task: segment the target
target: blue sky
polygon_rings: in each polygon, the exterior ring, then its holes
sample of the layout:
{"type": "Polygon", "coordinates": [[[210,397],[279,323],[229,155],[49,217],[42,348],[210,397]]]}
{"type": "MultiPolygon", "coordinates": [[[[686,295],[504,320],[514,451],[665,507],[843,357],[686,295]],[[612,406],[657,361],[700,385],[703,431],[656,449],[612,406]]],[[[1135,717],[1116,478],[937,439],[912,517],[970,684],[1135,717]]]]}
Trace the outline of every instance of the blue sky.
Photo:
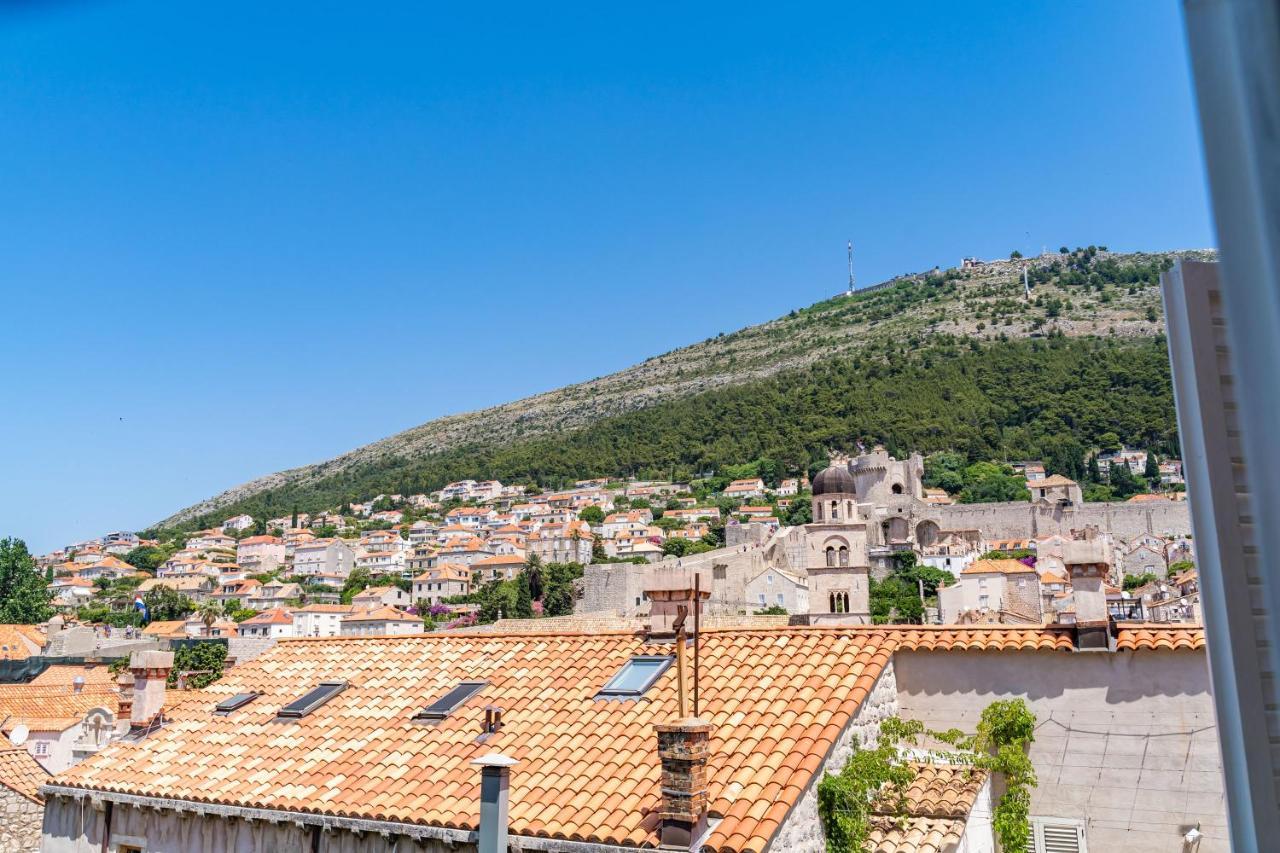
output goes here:
{"type": "Polygon", "coordinates": [[[500,5],[465,10],[425,4],[364,8],[338,3],[158,3],[78,1],[7,5],[0,15],[0,362],[6,366],[6,408],[0,423],[0,535],[22,536],[38,551],[117,528],[141,528],[180,507],[261,474],[322,459],[443,414],[476,409],[622,368],[645,357],[826,298],[844,284],[844,240],[854,238],[860,283],[978,256],[1097,243],[1123,250],[1213,245],[1180,20],[1174,2],[830,4],[786,8],[774,4],[500,5]]]}

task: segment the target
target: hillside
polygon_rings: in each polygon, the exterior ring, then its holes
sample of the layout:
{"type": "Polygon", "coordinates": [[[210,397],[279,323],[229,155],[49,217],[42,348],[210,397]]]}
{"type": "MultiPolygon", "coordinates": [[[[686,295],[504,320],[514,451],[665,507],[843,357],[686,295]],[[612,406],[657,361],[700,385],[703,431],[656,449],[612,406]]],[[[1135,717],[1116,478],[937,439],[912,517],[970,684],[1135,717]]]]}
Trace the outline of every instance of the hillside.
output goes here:
{"type": "MultiPolygon", "coordinates": [[[[1083,360],[1080,371],[1120,348],[1163,362],[1163,389],[1150,389],[1157,423],[1173,423],[1163,348],[1158,273],[1177,256],[1208,257],[1208,252],[1113,254],[1100,250],[1029,259],[1032,301],[1025,299],[1020,262],[995,262],[975,269],[939,271],[909,276],[797,310],[784,317],[657,356],[624,371],[481,411],[441,418],[327,461],[259,478],[173,515],[163,526],[205,522],[209,514],[319,509],[378,491],[412,492],[439,487],[447,478],[490,476],[553,482],[566,477],[695,469],[756,459],[776,441],[743,434],[742,425],[771,410],[765,400],[782,393],[814,396],[837,370],[866,386],[894,373],[908,387],[950,381],[930,373],[956,360],[973,359],[975,372],[987,360],[974,357],[973,348],[992,347],[1012,358],[990,388],[974,382],[975,394],[996,394],[1023,370],[1063,368],[1064,353],[1083,360]],[[702,425],[691,431],[667,427],[698,411],[702,425]],[[1017,346],[1022,338],[1047,338],[1053,347],[1017,346]],[[1046,352],[1058,354],[1039,368],[1046,352]]],[[[770,430],[788,432],[786,464],[801,464],[858,437],[892,441],[905,449],[932,449],[917,436],[894,436],[869,428],[841,434],[769,423],[770,430]]],[[[941,398],[916,409],[927,422],[945,418],[954,405],[941,398]]],[[[1077,392],[1111,395],[1118,376],[1078,384],[1077,392]]],[[[845,413],[873,424],[885,397],[861,400],[864,411],[845,413]]],[[[993,453],[1007,445],[1000,439],[980,441],[993,453]]],[[[882,390],[892,400],[906,389],[892,384],[882,390]]]]}

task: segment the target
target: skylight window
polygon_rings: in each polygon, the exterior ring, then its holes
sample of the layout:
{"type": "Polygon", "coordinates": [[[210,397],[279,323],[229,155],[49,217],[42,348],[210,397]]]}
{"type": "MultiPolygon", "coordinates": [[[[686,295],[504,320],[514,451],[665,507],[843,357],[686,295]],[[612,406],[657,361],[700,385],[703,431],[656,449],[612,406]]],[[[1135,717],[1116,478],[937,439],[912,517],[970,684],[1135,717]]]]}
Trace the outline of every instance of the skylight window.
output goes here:
{"type": "Polygon", "coordinates": [[[258,698],[260,694],[256,692],[238,693],[218,703],[214,710],[215,714],[224,716],[248,704],[258,698]]]}
{"type": "Polygon", "coordinates": [[[295,701],[281,708],[278,713],[280,717],[297,718],[304,717],[324,704],[343,690],[348,685],[344,679],[334,681],[322,681],[319,686],[311,690],[295,701]]]}
{"type": "Polygon", "coordinates": [[[487,685],[487,681],[462,681],[454,688],[417,714],[414,719],[418,721],[437,721],[444,720],[456,709],[487,685]]]}
{"type": "Polygon", "coordinates": [[[671,664],[674,658],[668,656],[638,656],[630,659],[614,677],[598,692],[597,697],[635,698],[643,695],[671,664]]]}

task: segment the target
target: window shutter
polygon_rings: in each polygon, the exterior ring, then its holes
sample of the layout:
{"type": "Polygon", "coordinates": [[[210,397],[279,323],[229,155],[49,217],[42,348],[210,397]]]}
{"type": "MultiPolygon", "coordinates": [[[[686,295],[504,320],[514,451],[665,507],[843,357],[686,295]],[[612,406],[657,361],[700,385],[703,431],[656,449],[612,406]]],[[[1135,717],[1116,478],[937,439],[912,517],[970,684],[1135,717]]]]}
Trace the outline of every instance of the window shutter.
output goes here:
{"type": "Polygon", "coordinates": [[[1050,819],[1033,819],[1027,846],[1026,853],[1087,853],[1084,841],[1084,828],[1082,824],[1069,822],[1057,822],[1050,819]]]}

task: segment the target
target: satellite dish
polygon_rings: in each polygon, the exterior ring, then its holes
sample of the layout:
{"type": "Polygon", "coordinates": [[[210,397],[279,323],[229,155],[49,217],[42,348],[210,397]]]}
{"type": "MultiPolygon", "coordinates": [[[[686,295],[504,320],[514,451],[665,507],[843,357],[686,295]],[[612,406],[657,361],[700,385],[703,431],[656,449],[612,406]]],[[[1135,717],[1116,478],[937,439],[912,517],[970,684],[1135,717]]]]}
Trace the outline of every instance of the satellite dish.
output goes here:
{"type": "Polygon", "coordinates": [[[26,741],[29,735],[29,730],[27,726],[22,723],[14,727],[9,737],[10,741],[16,746],[22,746],[26,741]]]}

